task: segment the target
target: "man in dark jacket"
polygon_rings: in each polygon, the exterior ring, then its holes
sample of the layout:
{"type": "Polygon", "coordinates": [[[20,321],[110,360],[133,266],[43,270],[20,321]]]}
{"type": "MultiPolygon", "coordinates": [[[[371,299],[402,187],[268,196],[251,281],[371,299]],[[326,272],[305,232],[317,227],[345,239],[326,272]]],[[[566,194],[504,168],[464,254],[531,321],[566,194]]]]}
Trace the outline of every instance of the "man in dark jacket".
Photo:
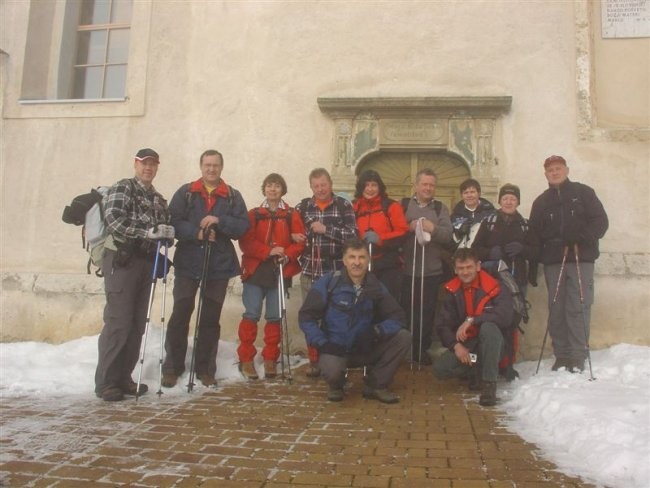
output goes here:
{"type": "Polygon", "coordinates": [[[207,150],[200,157],[201,178],[191,183],[181,186],[174,195],[170,203],[171,221],[175,229],[178,242],[174,257],[175,277],[173,293],[174,305],[165,340],[166,357],[163,366],[163,387],[173,387],[184,370],[188,339],[189,323],[195,304],[195,296],[200,284],[206,252],[205,246],[211,246],[201,313],[198,323],[198,340],[194,368],[197,378],[206,386],[215,385],[216,359],[220,334],[220,317],[229,279],[240,274],[240,265],[232,240],[239,239],[250,226],[246,206],[240,193],[225,183],[221,177],[223,158],[217,150],[207,150]]]}
{"type": "Polygon", "coordinates": [[[564,158],[560,156],[551,156],[544,161],[545,175],[550,186],[533,203],[529,223],[531,232],[539,239],[541,248],[539,261],[544,265],[544,273],[549,296],[548,301],[549,310],[548,327],[556,359],[551,369],[556,370],[563,368],[572,372],[584,371],[584,362],[587,357],[589,340],[590,311],[594,296],[593,276],[595,260],[599,257],[598,240],[603,237],[608,228],[608,218],[602,204],[591,187],[568,180],[569,169],[564,158]],[[576,264],[566,264],[579,262],[580,276],[576,264]]]}
{"type": "Polygon", "coordinates": [[[135,178],[120,180],[108,190],[104,212],[108,235],[106,240],[102,266],[106,299],[104,314],[104,326],[98,340],[98,361],[95,377],[95,393],[105,401],[121,401],[125,395],[145,394],[149,387],[141,382],[139,392],[130,375],[137,363],[146,321],[153,269],[156,258],[157,241],[174,240],[174,228],[168,224],[169,215],[166,201],[155,189],[152,183],[157,173],[160,162],[158,154],[152,148],[138,150],[134,162],[135,178]]]}
{"type": "Polygon", "coordinates": [[[368,272],[369,252],[365,242],[355,238],[345,243],[343,249],[343,261],[344,269],[326,274],[312,285],[299,312],[299,324],[306,337],[308,345],[315,347],[319,353],[318,365],[322,375],[329,385],[328,400],[341,401],[344,396],[345,373],[347,368],[366,365],[368,369],[363,390],[363,397],[379,400],[384,403],[397,403],[400,399],[388,389],[397,369],[409,350],[411,338],[409,332],[404,329],[405,321],[404,311],[376,277],[368,272]]]}
{"type": "Polygon", "coordinates": [[[433,370],[435,376],[442,379],[472,375],[472,368],[480,368],[481,388],[479,403],[483,406],[494,406],[497,400],[496,393],[496,385],[499,369],[498,365],[503,353],[504,336],[502,332],[508,328],[512,321],[512,298],[507,288],[501,288],[498,281],[482,269],[475,251],[470,248],[460,248],[454,253],[453,260],[457,277],[446,283],[445,288],[448,293],[444,299],[442,309],[435,318],[436,330],[442,343],[448,350],[434,363],[433,370]]]}

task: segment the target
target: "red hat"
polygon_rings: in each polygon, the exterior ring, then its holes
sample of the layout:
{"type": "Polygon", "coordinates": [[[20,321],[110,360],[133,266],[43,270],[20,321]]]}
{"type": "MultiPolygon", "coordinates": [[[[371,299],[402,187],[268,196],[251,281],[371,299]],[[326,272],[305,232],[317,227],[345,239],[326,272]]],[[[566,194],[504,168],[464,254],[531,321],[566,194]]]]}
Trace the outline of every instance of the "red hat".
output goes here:
{"type": "Polygon", "coordinates": [[[566,160],[562,157],[557,155],[553,155],[549,157],[544,161],[544,168],[547,168],[550,164],[555,163],[561,163],[565,165],[566,166],[567,165],[566,160]]]}

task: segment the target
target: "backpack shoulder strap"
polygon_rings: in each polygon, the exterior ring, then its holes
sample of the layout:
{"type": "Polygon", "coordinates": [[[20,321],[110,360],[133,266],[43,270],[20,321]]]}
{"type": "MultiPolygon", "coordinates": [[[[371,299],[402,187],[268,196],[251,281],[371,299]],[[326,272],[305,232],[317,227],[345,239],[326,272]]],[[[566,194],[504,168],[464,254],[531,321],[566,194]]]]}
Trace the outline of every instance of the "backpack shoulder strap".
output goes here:
{"type": "Polygon", "coordinates": [[[401,205],[403,209],[404,213],[406,213],[411,199],[410,197],[405,197],[401,199],[401,205]]]}
{"type": "Polygon", "coordinates": [[[342,271],[338,270],[333,273],[331,278],[327,286],[327,302],[329,303],[330,298],[333,291],[335,289],[339,282],[341,278],[341,272],[342,271]]]}
{"type": "Polygon", "coordinates": [[[434,210],[436,214],[437,218],[438,216],[439,218],[442,207],[442,202],[438,200],[434,200],[434,210]]]}

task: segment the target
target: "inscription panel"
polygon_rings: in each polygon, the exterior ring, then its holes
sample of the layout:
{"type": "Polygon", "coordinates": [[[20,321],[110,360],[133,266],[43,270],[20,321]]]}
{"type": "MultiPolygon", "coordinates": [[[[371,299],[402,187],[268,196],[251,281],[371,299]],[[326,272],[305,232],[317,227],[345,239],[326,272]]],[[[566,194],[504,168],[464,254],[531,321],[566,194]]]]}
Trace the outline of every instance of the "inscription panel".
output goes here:
{"type": "Polygon", "coordinates": [[[380,146],[385,146],[438,147],[443,147],[447,145],[448,137],[447,120],[427,120],[417,119],[413,120],[393,119],[380,120],[380,146]]]}

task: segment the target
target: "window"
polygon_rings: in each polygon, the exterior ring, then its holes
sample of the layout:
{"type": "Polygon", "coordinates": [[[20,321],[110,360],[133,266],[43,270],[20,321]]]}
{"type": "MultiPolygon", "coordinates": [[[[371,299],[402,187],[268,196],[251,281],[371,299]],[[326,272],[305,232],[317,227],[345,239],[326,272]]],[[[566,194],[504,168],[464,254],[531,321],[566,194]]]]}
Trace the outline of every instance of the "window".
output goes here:
{"type": "Polygon", "coordinates": [[[77,53],[74,68],[72,98],[80,99],[121,98],[125,96],[128,50],[132,4],[132,0],[83,0],[81,7],[79,25],[77,31],[77,53]]]}

